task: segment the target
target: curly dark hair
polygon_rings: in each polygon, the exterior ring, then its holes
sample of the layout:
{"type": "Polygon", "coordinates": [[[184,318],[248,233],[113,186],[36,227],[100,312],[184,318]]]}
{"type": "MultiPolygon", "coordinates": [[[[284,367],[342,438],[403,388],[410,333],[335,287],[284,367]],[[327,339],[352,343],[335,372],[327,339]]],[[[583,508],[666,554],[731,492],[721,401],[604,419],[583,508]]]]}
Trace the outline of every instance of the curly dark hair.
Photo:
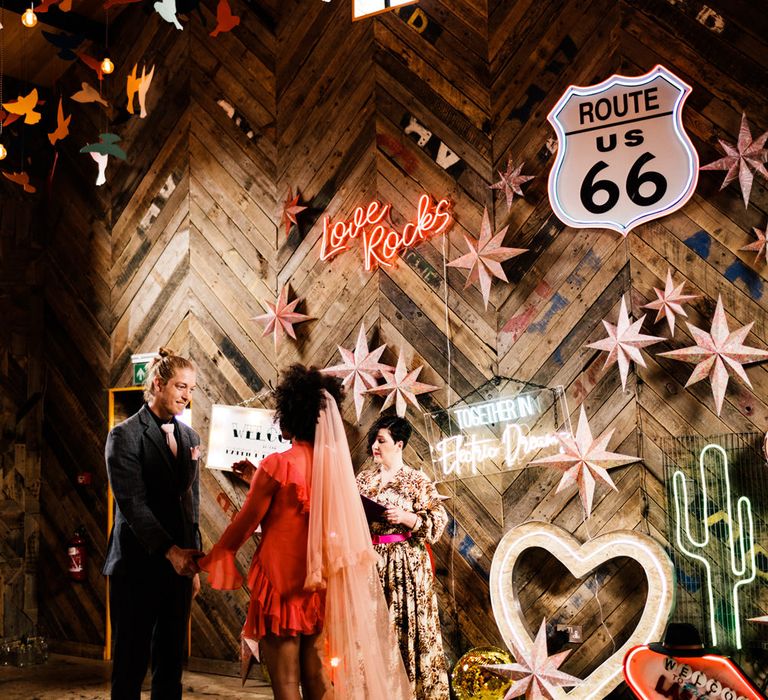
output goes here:
{"type": "Polygon", "coordinates": [[[386,429],[390,434],[394,442],[402,441],[404,449],[407,444],[412,433],[412,426],[407,420],[396,415],[387,415],[379,417],[370,429],[367,435],[367,444],[370,451],[376,439],[379,430],[386,429]]]}
{"type": "Polygon", "coordinates": [[[342,384],[340,379],[321,373],[315,366],[309,367],[296,363],[283,372],[279,383],[274,393],[276,405],[276,418],[282,430],[294,439],[310,442],[314,441],[315,431],[319,414],[325,403],[325,398],[322,393],[323,388],[340,404],[343,397],[342,384]]]}

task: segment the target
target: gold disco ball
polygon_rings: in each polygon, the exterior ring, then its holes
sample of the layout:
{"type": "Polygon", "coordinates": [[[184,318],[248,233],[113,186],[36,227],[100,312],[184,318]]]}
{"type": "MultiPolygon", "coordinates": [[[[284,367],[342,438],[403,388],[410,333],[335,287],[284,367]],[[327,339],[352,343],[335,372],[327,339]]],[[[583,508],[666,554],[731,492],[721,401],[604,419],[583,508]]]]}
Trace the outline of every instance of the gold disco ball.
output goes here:
{"type": "Polygon", "coordinates": [[[457,700],[502,700],[512,681],[495,674],[481,666],[485,665],[492,665],[513,663],[513,659],[507,651],[493,647],[479,647],[470,650],[459,659],[453,669],[451,676],[451,686],[457,700]]]}

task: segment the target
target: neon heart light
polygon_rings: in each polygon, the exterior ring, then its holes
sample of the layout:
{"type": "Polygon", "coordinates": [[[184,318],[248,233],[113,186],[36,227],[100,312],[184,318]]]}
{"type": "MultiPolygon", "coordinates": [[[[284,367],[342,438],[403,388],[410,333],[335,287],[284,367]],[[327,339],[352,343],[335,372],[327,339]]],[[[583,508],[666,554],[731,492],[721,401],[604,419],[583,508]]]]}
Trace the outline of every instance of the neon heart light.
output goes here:
{"type": "Polygon", "coordinates": [[[583,578],[612,558],[627,557],[635,560],[642,566],[648,581],[648,597],[638,625],[628,640],[611,656],[576,687],[567,693],[559,688],[553,688],[553,697],[562,700],[591,700],[608,695],[622,680],[622,662],[625,655],[632,647],[660,639],[674,606],[674,567],[662,546],[650,537],[633,531],[618,531],[602,535],[582,544],[567,531],[550,523],[530,522],[510,529],[500,541],[493,558],[490,575],[490,593],[494,615],[502,637],[509,648],[516,647],[530,653],[534,643],[525,621],[524,615],[514,588],[513,570],[522,553],[531,548],[541,548],[549,552],[569,569],[574,578],[583,578]]]}

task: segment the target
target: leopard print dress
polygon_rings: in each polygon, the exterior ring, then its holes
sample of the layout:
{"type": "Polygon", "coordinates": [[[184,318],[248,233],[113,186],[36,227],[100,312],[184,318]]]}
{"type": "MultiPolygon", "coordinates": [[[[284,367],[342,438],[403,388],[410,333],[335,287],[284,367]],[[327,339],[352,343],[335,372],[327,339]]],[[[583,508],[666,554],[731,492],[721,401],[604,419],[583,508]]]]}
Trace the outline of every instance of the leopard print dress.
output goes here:
{"type": "MultiPolygon", "coordinates": [[[[357,478],[358,488],[362,494],[384,505],[395,505],[418,514],[419,521],[410,539],[403,542],[374,545],[380,557],[378,570],[389,608],[390,618],[396,630],[403,660],[411,684],[412,696],[418,700],[447,700],[449,696],[448,678],[441,636],[437,599],[433,587],[433,573],[425,542],[434,543],[441,537],[447,522],[447,514],[439,499],[434,485],[422,472],[405,466],[382,489],[379,466],[360,472],[357,478]]],[[[378,535],[409,532],[404,525],[391,525],[385,522],[373,522],[370,531],[378,535]]]]}

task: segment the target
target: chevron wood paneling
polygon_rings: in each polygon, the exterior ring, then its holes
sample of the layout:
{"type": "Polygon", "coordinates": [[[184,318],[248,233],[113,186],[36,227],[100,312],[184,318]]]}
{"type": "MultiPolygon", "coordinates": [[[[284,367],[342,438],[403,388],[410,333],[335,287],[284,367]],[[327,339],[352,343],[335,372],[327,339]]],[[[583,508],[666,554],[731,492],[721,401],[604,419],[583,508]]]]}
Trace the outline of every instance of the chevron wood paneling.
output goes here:
{"type": "MultiPolygon", "coordinates": [[[[752,240],[752,227],[765,225],[768,195],[758,178],[747,210],[733,186],[718,192],[723,173],[703,172],[696,196],[680,212],[637,228],[625,239],[607,230],[569,230],[550,211],[546,183],[557,145],[545,116],[568,85],[594,83],[616,72],[639,75],[661,62],[694,86],[683,117],[704,164],[718,157],[717,138],[734,141],[742,109],[748,111],[755,135],[767,128],[765,18],[751,3],[636,1],[426,0],[364,22],[349,23],[349,3],[298,0],[240,3],[241,24],[232,33],[208,37],[216,3],[206,0],[181,33],[153,18],[136,24],[130,9],[122,13],[116,31],[129,47],[116,86],[137,62],[157,65],[147,117],[117,126],[130,160],[113,166],[110,189],[93,190],[94,165],[71,148],[62,150],[55,179],[63,205],[53,211],[45,321],[48,376],[45,401],[41,551],[46,554],[43,621],[52,636],[81,644],[103,644],[104,588],[97,569],[105,547],[102,456],[107,387],[129,382],[130,355],[164,344],[191,355],[200,368],[192,419],[205,440],[211,404],[258,400],[291,361],[332,365],[338,345],[351,347],[362,322],[372,343],[387,343],[384,360],[394,363],[399,349],[440,390],[422,398],[425,409],[443,408],[498,375],[564,389],[573,421],[583,405],[595,434],[613,428],[612,449],[643,457],[643,463],[611,471],[618,491],[598,487],[592,517],[586,522],[574,489],[557,493],[558,473],[536,468],[461,483],[449,503],[450,529],[435,549],[445,648],[450,663],[472,646],[502,644],[490,607],[487,578],[494,549],[507,528],[529,520],[549,520],[585,539],[617,529],[635,529],[666,540],[665,498],[659,441],[670,435],[766,430],[768,369],[749,368],[754,393],[734,383],[718,418],[706,383],[684,388],[691,367],[647,354],[648,368],[633,371],[623,392],[616,367],[603,371],[604,357],[584,345],[604,336],[603,319],[614,321],[624,294],[637,318],[670,268],[700,298],[690,306],[690,322],[706,327],[719,292],[734,324],[755,321],[748,343],[764,348],[768,342],[764,269],[739,248],[752,240]],[[391,203],[395,226],[411,218],[421,192],[452,199],[456,222],[450,233],[403,255],[395,267],[366,273],[356,246],[325,263],[318,258],[324,218],[347,219],[355,207],[375,198],[391,203]],[[504,265],[510,284],[495,282],[487,311],[477,286],[464,287],[465,274],[444,264],[466,251],[463,235],[477,236],[486,206],[497,230],[509,226],[503,244],[530,250],[504,265]],[[285,284],[312,320],[297,325],[297,342],[283,342],[277,351],[253,319],[285,284]],[[76,589],[62,583],[63,543],[77,523],[85,523],[94,554],[87,584],[76,589]],[[535,177],[509,210],[489,187],[510,158],[535,177]],[[281,209],[290,189],[307,208],[287,233],[282,226],[281,209]],[[97,475],[91,491],[77,490],[73,480],[85,464],[97,475]]],[[[584,581],[571,580],[548,554],[534,551],[521,564],[517,582],[531,631],[545,615],[550,624],[581,624],[585,637],[563,669],[584,676],[632,633],[645,599],[645,583],[632,561],[614,560],[584,581]]],[[[223,594],[205,590],[193,609],[192,655],[221,661],[235,660],[248,591],[223,594]]],[[[203,472],[202,527],[206,547],[214,542],[242,502],[245,488],[224,474],[203,472]]],[[[381,402],[369,400],[358,424],[351,400],[343,406],[355,464],[366,462],[364,435],[381,402]]],[[[425,427],[412,415],[416,432],[405,457],[415,467],[430,459],[425,427]]],[[[83,143],[104,127],[104,114],[93,105],[77,129],[83,143]]],[[[686,344],[691,337],[683,323],[666,349],[686,344]]],[[[246,567],[255,546],[250,542],[239,558],[246,567]]],[[[643,331],[664,335],[648,316],[643,331]]],[[[75,86],[84,76],[73,69],[65,78],[75,86]]],[[[119,110],[125,99],[116,88],[110,94],[119,110]]]]}

